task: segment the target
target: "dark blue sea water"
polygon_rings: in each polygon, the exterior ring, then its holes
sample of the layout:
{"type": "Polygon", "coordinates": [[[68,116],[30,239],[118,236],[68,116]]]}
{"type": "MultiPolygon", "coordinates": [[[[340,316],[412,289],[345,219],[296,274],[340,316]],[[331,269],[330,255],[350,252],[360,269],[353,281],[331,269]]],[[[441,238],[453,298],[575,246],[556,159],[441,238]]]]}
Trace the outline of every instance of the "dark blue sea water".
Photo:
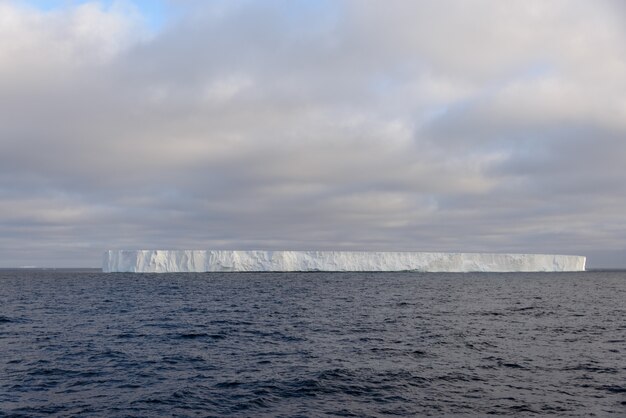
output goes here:
{"type": "Polygon", "coordinates": [[[0,415],[19,416],[358,416],[542,415],[559,416],[626,416],[626,272],[603,272],[532,274],[294,273],[274,274],[105,274],[92,272],[33,271],[0,271],[0,415]]]}

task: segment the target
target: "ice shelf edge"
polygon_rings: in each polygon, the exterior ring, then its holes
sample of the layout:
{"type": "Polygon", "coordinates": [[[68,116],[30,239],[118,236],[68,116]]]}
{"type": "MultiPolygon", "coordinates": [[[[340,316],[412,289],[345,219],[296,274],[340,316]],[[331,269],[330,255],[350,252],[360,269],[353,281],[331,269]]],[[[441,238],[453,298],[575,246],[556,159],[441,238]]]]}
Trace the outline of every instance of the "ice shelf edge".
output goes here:
{"type": "Polygon", "coordinates": [[[102,271],[107,272],[161,273],[186,272],[266,272],[349,271],[406,271],[429,272],[564,272],[585,271],[586,257],[573,255],[475,253],[413,252],[325,251],[244,251],[222,250],[109,250],[104,253],[102,271]]]}

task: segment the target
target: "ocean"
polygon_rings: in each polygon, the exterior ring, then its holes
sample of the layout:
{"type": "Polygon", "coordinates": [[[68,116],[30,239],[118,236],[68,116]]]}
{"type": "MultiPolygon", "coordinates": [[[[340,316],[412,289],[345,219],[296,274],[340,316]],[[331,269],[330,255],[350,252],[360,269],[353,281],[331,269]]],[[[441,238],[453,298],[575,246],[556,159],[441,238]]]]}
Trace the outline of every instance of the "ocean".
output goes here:
{"type": "Polygon", "coordinates": [[[602,271],[574,273],[435,273],[301,273],[105,274],[95,271],[29,270],[0,270],[0,416],[152,417],[157,416],[221,417],[414,416],[626,416],[626,271],[602,271]]]}

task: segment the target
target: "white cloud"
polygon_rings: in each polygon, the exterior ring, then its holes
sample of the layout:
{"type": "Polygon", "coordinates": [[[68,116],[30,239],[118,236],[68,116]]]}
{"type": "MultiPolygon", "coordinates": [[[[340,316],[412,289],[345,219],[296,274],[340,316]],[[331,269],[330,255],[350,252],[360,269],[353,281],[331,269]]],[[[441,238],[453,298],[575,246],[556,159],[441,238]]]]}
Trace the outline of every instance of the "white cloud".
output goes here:
{"type": "Polygon", "coordinates": [[[44,78],[49,71],[58,76],[64,71],[71,71],[77,67],[104,64],[118,54],[140,39],[143,32],[137,25],[139,21],[137,13],[131,6],[123,7],[119,4],[106,9],[96,1],[57,11],[47,12],[21,5],[16,2],[1,2],[0,7],[0,35],[5,41],[0,44],[0,67],[2,78],[23,76],[25,72],[44,78]]]}

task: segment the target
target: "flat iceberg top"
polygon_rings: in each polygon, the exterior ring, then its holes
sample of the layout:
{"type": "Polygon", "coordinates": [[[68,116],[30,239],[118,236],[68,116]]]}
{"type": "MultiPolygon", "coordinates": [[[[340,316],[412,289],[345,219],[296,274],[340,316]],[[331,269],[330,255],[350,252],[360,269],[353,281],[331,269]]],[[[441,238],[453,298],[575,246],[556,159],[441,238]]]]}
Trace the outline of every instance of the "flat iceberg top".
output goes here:
{"type": "Polygon", "coordinates": [[[355,271],[477,272],[550,272],[585,271],[586,257],[569,255],[473,253],[411,252],[323,251],[248,251],[226,250],[109,250],[104,253],[102,271],[107,272],[162,273],[175,272],[260,272],[355,271]]]}

